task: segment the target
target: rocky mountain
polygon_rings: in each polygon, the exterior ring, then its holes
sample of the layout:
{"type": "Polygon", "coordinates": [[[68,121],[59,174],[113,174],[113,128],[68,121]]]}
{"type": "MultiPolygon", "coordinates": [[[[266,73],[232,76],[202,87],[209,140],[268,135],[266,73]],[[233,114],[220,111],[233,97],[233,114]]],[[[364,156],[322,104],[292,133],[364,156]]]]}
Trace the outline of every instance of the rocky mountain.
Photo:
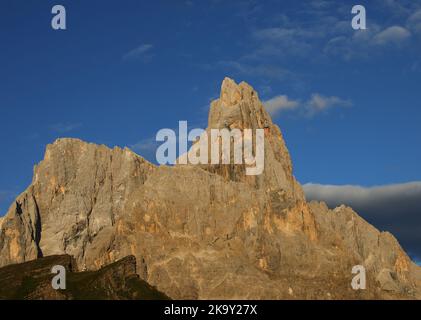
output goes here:
{"type": "Polygon", "coordinates": [[[51,256],[19,264],[11,265],[0,268],[0,299],[21,299],[64,300],[105,299],[124,300],[128,299],[151,300],[166,300],[169,298],[158,291],[139,278],[136,272],[136,259],[132,255],[104,267],[97,271],[93,271],[79,272],[74,260],[70,255],[61,255],[59,256],[51,256]],[[66,289],[53,289],[51,282],[54,276],[51,272],[52,266],[61,265],[66,269],[66,289]]]}
{"type": "Polygon", "coordinates": [[[16,199],[1,224],[0,237],[0,265],[23,262],[51,255],[67,254],[72,256],[83,269],[96,270],[128,255],[134,255],[138,261],[137,272],[140,277],[172,298],[181,299],[387,299],[395,298],[421,299],[421,269],[412,262],[394,237],[389,232],[381,232],[369,224],[350,208],[343,206],[331,210],[323,203],[306,201],[301,187],[293,176],[291,160],[280,130],[272,121],[252,87],[244,82],[237,84],[227,77],[222,84],[220,98],[212,102],[209,115],[209,128],[265,129],[264,171],[261,175],[249,176],[244,174],[245,165],[195,165],[155,166],[128,149],[113,148],[88,143],[75,139],[59,139],[47,147],[44,159],[35,167],[32,184],[16,199]],[[351,289],[352,269],[356,264],[366,267],[367,287],[364,291],[351,289]]]}

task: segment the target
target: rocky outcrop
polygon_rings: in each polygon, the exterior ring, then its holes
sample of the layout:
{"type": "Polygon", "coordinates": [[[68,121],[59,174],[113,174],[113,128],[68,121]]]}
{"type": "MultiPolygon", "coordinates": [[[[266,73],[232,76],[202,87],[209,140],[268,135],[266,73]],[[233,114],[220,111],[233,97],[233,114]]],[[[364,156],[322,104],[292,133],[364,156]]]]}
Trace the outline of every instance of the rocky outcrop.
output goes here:
{"type": "Polygon", "coordinates": [[[161,293],[138,277],[136,273],[136,259],[132,256],[128,256],[97,271],[91,272],[78,272],[74,259],[68,255],[60,255],[58,256],[51,256],[19,264],[6,266],[0,269],[0,299],[63,300],[103,299],[107,300],[111,299],[116,300],[136,299],[140,300],[161,299],[168,299],[168,297],[161,293]],[[65,278],[66,288],[55,290],[52,286],[52,280],[55,275],[51,271],[53,267],[58,265],[63,266],[66,271],[65,278]]]}
{"type": "Polygon", "coordinates": [[[208,129],[225,127],[243,129],[263,128],[265,132],[265,151],[264,172],[257,176],[245,176],[243,165],[195,165],[155,166],[129,150],[89,144],[76,139],[60,139],[47,147],[44,160],[35,167],[33,182],[9,209],[0,232],[0,265],[26,261],[42,256],[67,253],[74,256],[79,265],[90,270],[96,270],[130,254],[137,257],[137,273],[144,279],[172,298],[199,299],[285,299],[306,298],[319,299],[420,298],[421,271],[408,257],[391,234],[379,231],[362,219],[351,209],[343,206],[330,211],[325,204],[316,202],[307,203],[301,188],[293,176],[291,160],[280,130],[271,120],[253,88],[245,83],[236,84],[232,79],[224,79],[220,98],[211,104],[208,129]],[[356,265],[364,265],[367,271],[367,289],[356,291],[351,288],[352,268],[356,265]]]}
{"type": "Polygon", "coordinates": [[[22,262],[38,258],[42,256],[39,246],[41,228],[40,227],[40,218],[37,204],[30,187],[28,191],[19,196],[9,210],[8,214],[3,219],[0,232],[0,241],[1,265],[22,262]]]}

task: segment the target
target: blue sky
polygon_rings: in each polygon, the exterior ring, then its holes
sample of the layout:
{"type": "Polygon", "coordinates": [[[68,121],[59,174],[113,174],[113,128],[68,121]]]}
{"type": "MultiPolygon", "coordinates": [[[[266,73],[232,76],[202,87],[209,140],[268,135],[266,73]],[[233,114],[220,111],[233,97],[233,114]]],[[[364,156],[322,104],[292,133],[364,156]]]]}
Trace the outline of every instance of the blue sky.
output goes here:
{"type": "MultiPolygon", "coordinates": [[[[367,30],[354,31],[351,27],[351,9],[355,2],[322,0],[304,1],[77,1],[46,1],[2,0],[0,4],[0,135],[2,146],[0,165],[0,212],[4,213],[15,196],[31,182],[33,165],[42,159],[46,144],[65,136],[108,145],[131,146],[140,154],[153,160],[152,139],[159,128],[175,128],[180,120],[188,120],[191,127],[206,127],[208,102],[218,96],[221,82],[225,76],[251,83],[266,103],[283,132],[294,163],[294,172],[300,182],[327,185],[355,185],[365,187],[400,184],[421,180],[421,125],[421,1],[363,1],[367,14],[367,30]],[[59,2],[67,9],[67,31],[56,31],[51,28],[51,8],[59,2]]],[[[405,230],[394,228],[393,221],[376,226],[397,232],[399,240],[405,239],[405,230]]],[[[421,248],[409,238],[404,246],[416,255],[421,255],[421,248]]],[[[421,227],[421,212],[416,209],[410,217],[413,226],[421,227]]],[[[365,217],[376,225],[376,218],[365,217]]]]}

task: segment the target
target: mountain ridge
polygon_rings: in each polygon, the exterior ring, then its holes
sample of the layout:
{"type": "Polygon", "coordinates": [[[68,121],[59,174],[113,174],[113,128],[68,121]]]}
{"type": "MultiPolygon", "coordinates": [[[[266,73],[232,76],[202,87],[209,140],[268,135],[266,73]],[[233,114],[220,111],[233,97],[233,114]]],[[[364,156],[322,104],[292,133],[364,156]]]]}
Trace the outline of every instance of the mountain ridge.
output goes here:
{"type": "Polygon", "coordinates": [[[127,148],[113,148],[87,143],[77,139],[62,138],[47,146],[44,159],[34,167],[33,183],[16,199],[3,220],[0,232],[0,266],[36,259],[40,257],[65,253],[73,256],[79,265],[90,270],[96,270],[127,255],[135,255],[138,261],[137,274],[173,299],[389,299],[394,298],[421,299],[421,269],[412,262],[392,234],[379,231],[361,218],[351,208],[341,206],[331,210],[322,202],[307,202],[301,187],[293,176],[291,159],[280,129],[272,120],[252,87],[244,82],[238,84],[226,77],[222,83],[220,97],[211,103],[207,130],[225,127],[242,130],[265,128],[265,171],[259,176],[244,176],[244,165],[195,165],[155,166],[127,148]],[[363,265],[367,271],[367,290],[356,290],[351,289],[352,268],[356,265],[363,265]]]}

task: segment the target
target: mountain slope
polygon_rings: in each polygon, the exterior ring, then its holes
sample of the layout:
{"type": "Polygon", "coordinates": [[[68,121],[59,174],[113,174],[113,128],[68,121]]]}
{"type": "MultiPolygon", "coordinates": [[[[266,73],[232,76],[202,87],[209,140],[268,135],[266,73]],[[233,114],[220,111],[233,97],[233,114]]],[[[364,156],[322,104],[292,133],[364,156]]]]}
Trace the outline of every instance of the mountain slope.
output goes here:
{"type": "Polygon", "coordinates": [[[352,209],[342,206],[330,211],[324,203],[307,203],[301,188],[293,176],[291,160],[280,130],[272,121],[252,87],[245,83],[237,84],[227,77],[222,84],[220,98],[211,103],[208,129],[225,127],[243,129],[265,128],[265,165],[263,173],[257,176],[244,175],[245,165],[198,165],[155,166],[128,149],[111,149],[74,139],[60,139],[48,146],[43,161],[35,167],[32,184],[17,198],[4,219],[0,232],[0,265],[22,262],[49,255],[68,254],[73,255],[79,265],[90,270],[96,270],[127,255],[135,255],[138,261],[137,272],[142,278],[173,298],[206,299],[284,299],[305,298],[320,299],[421,298],[421,269],[412,262],[391,234],[379,231],[359,217],[352,209]],[[352,268],[356,265],[363,265],[367,271],[367,289],[356,291],[351,288],[352,268]]]}

